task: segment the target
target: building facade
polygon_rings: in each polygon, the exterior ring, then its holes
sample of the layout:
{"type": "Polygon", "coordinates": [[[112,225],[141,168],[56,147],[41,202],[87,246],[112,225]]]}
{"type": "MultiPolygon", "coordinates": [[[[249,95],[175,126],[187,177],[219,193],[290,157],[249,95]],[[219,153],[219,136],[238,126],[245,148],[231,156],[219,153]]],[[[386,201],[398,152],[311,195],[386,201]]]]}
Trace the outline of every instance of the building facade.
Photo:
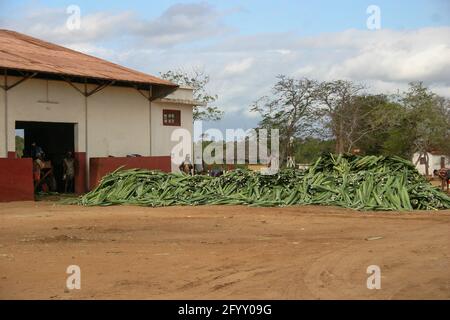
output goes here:
{"type": "Polygon", "coordinates": [[[16,136],[23,138],[25,158],[32,142],[36,142],[56,165],[67,151],[73,151],[78,164],[76,180],[76,192],[81,193],[98,181],[89,181],[91,177],[98,179],[91,171],[102,172],[109,169],[108,161],[127,166],[128,161],[133,161],[134,165],[168,171],[177,169],[170,161],[172,148],[177,142],[170,140],[173,129],[182,128],[192,133],[193,113],[193,91],[189,88],[181,88],[168,81],[119,66],[115,64],[11,31],[0,30],[0,115],[0,181],[0,188],[5,189],[15,179],[6,177],[10,168],[23,165],[26,171],[30,170],[30,161],[18,158],[16,136]],[[91,163],[104,168],[91,167],[91,163]]]}

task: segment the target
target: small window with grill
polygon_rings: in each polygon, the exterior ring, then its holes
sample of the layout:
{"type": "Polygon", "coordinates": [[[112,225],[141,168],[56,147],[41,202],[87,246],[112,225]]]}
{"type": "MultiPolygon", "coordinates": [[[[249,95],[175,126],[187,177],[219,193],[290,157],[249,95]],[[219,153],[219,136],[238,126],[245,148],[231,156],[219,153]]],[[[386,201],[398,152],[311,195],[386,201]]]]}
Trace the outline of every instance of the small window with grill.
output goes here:
{"type": "Polygon", "coordinates": [[[163,125],[168,126],[180,126],[181,124],[181,111],[179,110],[163,110],[163,125]]]}

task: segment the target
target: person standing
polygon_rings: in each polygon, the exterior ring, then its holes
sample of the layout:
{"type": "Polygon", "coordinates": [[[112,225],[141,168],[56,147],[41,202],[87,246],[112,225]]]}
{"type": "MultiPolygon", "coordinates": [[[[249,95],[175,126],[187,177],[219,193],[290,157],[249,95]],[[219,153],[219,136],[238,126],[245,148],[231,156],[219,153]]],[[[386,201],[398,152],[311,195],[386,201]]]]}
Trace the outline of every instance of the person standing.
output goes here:
{"type": "Polygon", "coordinates": [[[202,174],[204,171],[204,164],[203,159],[199,156],[197,156],[194,165],[194,173],[197,174],[202,174]]]}
{"type": "Polygon", "coordinates": [[[63,169],[64,174],[63,175],[63,179],[65,182],[64,193],[70,192],[74,192],[74,186],[75,164],[75,160],[71,151],[70,151],[68,152],[67,152],[66,156],[63,160],[63,169]]]}
{"type": "Polygon", "coordinates": [[[438,171],[438,176],[440,177],[441,181],[441,187],[442,191],[446,191],[449,192],[450,178],[450,168],[443,168],[438,171]]]}
{"type": "Polygon", "coordinates": [[[184,173],[189,175],[192,173],[193,167],[193,166],[190,159],[190,155],[188,153],[185,157],[185,159],[181,164],[179,167],[179,170],[184,173]]]}
{"type": "Polygon", "coordinates": [[[41,172],[45,165],[41,155],[40,153],[36,154],[34,159],[33,162],[33,175],[34,185],[35,191],[39,191],[41,188],[41,172]]]}
{"type": "Polygon", "coordinates": [[[32,159],[37,159],[39,155],[43,158],[42,159],[44,158],[44,152],[42,148],[35,143],[37,142],[32,142],[31,147],[31,155],[32,159]]]}

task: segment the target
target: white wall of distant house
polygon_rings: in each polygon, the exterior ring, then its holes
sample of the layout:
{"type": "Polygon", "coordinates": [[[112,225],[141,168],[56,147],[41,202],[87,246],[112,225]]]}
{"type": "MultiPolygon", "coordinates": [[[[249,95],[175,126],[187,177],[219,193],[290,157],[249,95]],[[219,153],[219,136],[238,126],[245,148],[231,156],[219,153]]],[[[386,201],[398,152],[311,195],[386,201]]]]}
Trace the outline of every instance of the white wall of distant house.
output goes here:
{"type": "MultiPolygon", "coordinates": [[[[444,155],[434,154],[428,153],[429,161],[429,175],[433,175],[433,170],[437,170],[441,169],[441,158],[444,157],[445,159],[445,167],[450,167],[450,157],[444,155]]],[[[419,172],[420,173],[424,175],[426,172],[426,166],[425,164],[421,164],[419,159],[421,155],[420,153],[415,153],[413,156],[412,161],[416,166],[416,167],[419,172]]]]}

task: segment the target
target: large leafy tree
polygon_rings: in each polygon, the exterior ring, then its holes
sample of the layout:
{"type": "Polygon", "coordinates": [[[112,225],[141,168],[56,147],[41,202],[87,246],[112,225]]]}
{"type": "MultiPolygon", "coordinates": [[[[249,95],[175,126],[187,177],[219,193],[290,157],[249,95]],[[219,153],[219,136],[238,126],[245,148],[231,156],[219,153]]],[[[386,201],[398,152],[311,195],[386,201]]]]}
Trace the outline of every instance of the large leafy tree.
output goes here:
{"type": "Polygon", "coordinates": [[[351,81],[341,80],[318,82],[308,79],[296,79],[280,75],[271,95],[262,97],[253,104],[251,110],[261,114],[260,128],[276,128],[280,130],[280,152],[283,160],[295,150],[295,155],[305,161],[311,159],[311,154],[326,151],[334,145],[334,152],[344,153],[359,149],[362,154],[374,154],[397,155],[411,160],[412,154],[419,151],[426,160],[426,171],[428,175],[428,152],[437,151],[450,156],[450,100],[437,95],[421,83],[411,83],[409,89],[402,94],[388,96],[383,94],[367,94],[363,92],[364,87],[351,81]]]}
{"type": "Polygon", "coordinates": [[[297,162],[304,164],[313,163],[317,159],[318,155],[325,153],[333,153],[335,145],[335,140],[326,140],[316,137],[307,137],[303,139],[296,139],[295,144],[295,157],[297,162]]]}
{"type": "Polygon", "coordinates": [[[361,104],[357,103],[355,100],[364,87],[347,80],[337,80],[333,81],[325,81],[318,84],[316,97],[319,104],[316,112],[319,117],[326,119],[325,126],[330,130],[336,141],[335,148],[335,152],[339,154],[350,151],[354,144],[353,138],[356,134],[360,120],[368,116],[364,111],[361,104]]]}
{"type": "Polygon", "coordinates": [[[344,148],[344,152],[350,152],[355,149],[359,149],[362,154],[376,154],[381,152],[387,128],[391,127],[398,115],[403,110],[394,102],[390,101],[386,95],[381,94],[377,95],[367,94],[354,96],[349,104],[344,106],[341,112],[344,114],[340,116],[344,124],[345,129],[342,133],[342,139],[344,148]]]}
{"type": "Polygon", "coordinates": [[[406,113],[404,121],[411,140],[411,151],[420,153],[425,159],[425,171],[428,176],[429,165],[428,152],[435,150],[449,154],[450,128],[450,105],[448,99],[438,96],[420,82],[410,83],[410,88],[404,95],[402,100],[406,113]]]}
{"type": "Polygon", "coordinates": [[[206,105],[202,106],[195,106],[193,110],[193,120],[217,121],[223,117],[223,112],[218,107],[213,105],[218,100],[218,96],[208,92],[207,88],[210,78],[208,75],[201,71],[195,69],[189,72],[180,70],[174,71],[170,70],[161,74],[162,78],[173,82],[179,85],[186,86],[193,88],[193,92],[194,100],[201,102],[206,105]]]}
{"type": "Polygon", "coordinates": [[[306,78],[300,79],[296,79],[281,75],[277,77],[277,81],[273,87],[271,96],[265,96],[255,101],[251,107],[251,111],[259,113],[261,120],[259,123],[259,128],[272,129],[278,129],[280,138],[280,157],[282,162],[286,161],[287,156],[293,156],[293,143],[296,137],[300,137],[306,135],[311,127],[311,120],[312,110],[315,100],[316,82],[306,78]]]}

